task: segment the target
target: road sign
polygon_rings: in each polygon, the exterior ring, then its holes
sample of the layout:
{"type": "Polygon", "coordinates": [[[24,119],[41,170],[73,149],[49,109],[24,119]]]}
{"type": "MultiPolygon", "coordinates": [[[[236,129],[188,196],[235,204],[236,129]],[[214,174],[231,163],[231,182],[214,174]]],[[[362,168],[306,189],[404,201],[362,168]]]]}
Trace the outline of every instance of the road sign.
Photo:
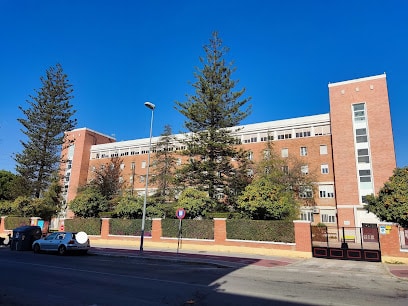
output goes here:
{"type": "Polygon", "coordinates": [[[179,220],[180,218],[180,220],[184,218],[186,213],[185,214],[185,210],[182,208],[178,208],[180,209],[177,209],[176,215],[179,220]]]}

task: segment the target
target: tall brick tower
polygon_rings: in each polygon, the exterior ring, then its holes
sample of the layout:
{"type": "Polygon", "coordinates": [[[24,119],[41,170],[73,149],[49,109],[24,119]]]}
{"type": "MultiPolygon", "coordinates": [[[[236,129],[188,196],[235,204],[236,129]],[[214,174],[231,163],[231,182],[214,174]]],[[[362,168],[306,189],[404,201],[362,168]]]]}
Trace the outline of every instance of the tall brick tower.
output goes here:
{"type": "Polygon", "coordinates": [[[340,227],[349,227],[359,226],[363,223],[371,223],[376,222],[375,216],[367,213],[364,208],[365,196],[371,194],[377,194],[379,190],[392,174],[396,166],[396,162],[386,79],[386,74],[374,76],[329,84],[330,114],[332,137],[332,144],[338,223],[340,227]]]}
{"type": "MultiPolygon", "coordinates": [[[[87,182],[87,177],[89,169],[90,157],[90,150],[92,145],[116,142],[114,138],[86,128],[81,128],[66,132],[67,144],[61,152],[63,159],[68,162],[61,164],[61,169],[60,169],[62,180],[64,203],[68,203],[76,196],[78,187],[85,185],[87,182]]],[[[67,217],[72,217],[72,214],[69,210],[65,212],[67,217]]]]}

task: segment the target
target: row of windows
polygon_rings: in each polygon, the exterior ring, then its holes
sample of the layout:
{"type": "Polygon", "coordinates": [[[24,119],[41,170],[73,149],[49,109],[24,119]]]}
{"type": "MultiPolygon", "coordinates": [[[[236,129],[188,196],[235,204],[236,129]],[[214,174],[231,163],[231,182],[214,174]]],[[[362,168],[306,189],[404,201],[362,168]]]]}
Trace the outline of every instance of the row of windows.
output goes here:
{"type": "MultiPolygon", "coordinates": [[[[276,132],[277,139],[279,140],[288,139],[292,139],[294,134],[295,138],[311,137],[312,135],[312,131],[309,127],[304,129],[295,129],[294,132],[292,130],[280,131],[276,132]]],[[[313,128],[314,134],[314,136],[329,135],[330,133],[330,126],[325,126],[315,127],[313,128]]],[[[250,135],[252,136],[245,136],[248,137],[243,140],[243,143],[249,143],[258,142],[258,138],[254,135],[250,135]]],[[[266,136],[261,136],[260,138],[262,142],[265,141],[270,141],[275,139],[275,135],[270,135],[266,136]]],[[[237,143],[241,143],[240,137],[239,139],[238,137],[237,142],[237,143]]]]}
{"type": "MultiPolygon", "coordinates": [[[[300,156],[307,156],[308,154],[308,147],[304,146],[303,146],[301,147],[300,148],[300,156]]],[[[327,147],[327,145],[320,145],[320,155],[324,155],[328,154],[327,147]]],[[[281,157],[285,158],[289,156],[289,150],[288,148],[284,148],[282,149],[281,150],[281,157]]]]}
{"type": "MultiPolygon", "coordinates": [[[[334,192],[334,186],[332,185],[320,185],[318,186],[319,192],[319,198],[334,198],[335,193],[334,192]]],[[[299,198],[307,199],[308,198],[313,198],[313,191],[311,187],[309,186],[302,186],[304,187],[300,188],[299,194],[299,198]]]]}
{"type": "MultiPolygon", "coordinates": [[[[323,223],[336,223],[336,217],[334,212],[330,212],[328,213],[324,213],[320,214],[320,221],[323,223]]],[[[301,220],[310,221],[310,222],[314,222],[314,213],[311,211],[303,211],[300,216],[301,220]]]]}

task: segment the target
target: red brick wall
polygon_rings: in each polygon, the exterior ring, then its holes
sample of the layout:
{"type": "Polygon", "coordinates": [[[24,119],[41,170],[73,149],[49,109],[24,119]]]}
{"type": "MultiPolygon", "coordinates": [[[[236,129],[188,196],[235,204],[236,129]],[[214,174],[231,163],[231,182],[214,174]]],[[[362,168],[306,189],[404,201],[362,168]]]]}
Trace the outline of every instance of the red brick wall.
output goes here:
{"type": "Polygon", "coordinates": [[[376,193],[379,190],[392,174],[396,166],[393,138],[391,122],[387,88],[385,75],[377,77],[367,78],[348,82],[333,84],[329,89],[331,125],[332,131],[334,165],[337,200],[338,206],[342,205],[359,204],[358,182],[356,166],[356,158],[355,154],[352,112],[352,104],[357,103],[365,102],[366,104],[371,156],[371,160],[375,186],[374,187],[376,193]]]}

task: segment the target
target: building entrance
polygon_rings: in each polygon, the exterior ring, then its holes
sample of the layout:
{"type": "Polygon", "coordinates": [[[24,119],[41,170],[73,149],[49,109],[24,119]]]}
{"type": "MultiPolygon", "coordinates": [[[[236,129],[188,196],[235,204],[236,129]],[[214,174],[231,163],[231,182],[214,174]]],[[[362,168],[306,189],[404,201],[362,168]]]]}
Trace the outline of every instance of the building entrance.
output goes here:
{"type": "Polygon", "coordinates": [[[363,223],[361,227],[338,227],[316,226],[311,226],[312,236],[312,251],[313,257],[333,259],[381,262],[381,254],[378,229],[377,224],[363,223]]]}

